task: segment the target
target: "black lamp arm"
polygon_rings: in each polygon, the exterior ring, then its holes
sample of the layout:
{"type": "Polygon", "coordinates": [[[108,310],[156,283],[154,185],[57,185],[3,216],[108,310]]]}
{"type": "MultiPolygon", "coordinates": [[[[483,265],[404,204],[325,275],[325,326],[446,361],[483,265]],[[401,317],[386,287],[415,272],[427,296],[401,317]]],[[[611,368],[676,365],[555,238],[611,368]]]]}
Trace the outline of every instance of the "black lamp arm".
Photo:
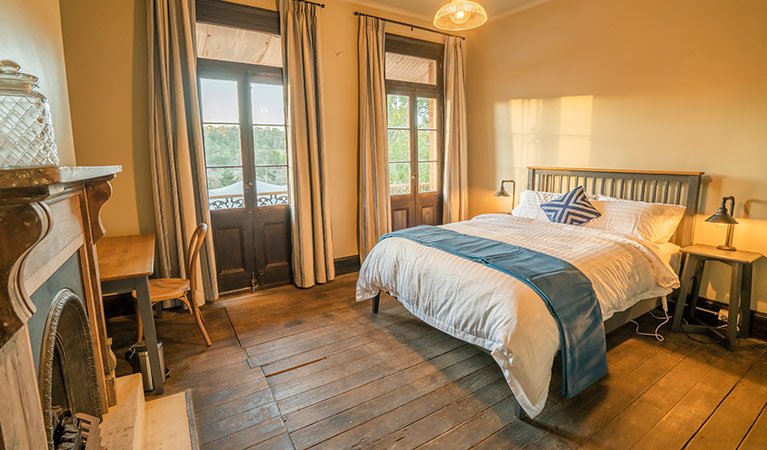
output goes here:
{"type": "Polygon", "coordinates": [[[735,200],[734,196],[727,196],[729,197],[724,197],[722,198],[722,202],[720,208],[726,210],[730,216],[734,216],[734,210],[735,200]],[[726,204],[728,200],[730,203],[730,208],[728,211],[726,204]]]}

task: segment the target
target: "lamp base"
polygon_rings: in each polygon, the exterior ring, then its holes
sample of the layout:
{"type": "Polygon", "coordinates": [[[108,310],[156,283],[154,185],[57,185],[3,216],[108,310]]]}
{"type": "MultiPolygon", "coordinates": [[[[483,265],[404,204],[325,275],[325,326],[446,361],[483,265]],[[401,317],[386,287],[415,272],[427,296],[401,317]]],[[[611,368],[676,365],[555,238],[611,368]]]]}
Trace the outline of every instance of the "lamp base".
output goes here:
{"type": "Polygon", "coordinates": [[[734,251],[738,250],[734,247],[726,245],[720,245],[716,247],[717,249],[725,251],[734,251]]]}

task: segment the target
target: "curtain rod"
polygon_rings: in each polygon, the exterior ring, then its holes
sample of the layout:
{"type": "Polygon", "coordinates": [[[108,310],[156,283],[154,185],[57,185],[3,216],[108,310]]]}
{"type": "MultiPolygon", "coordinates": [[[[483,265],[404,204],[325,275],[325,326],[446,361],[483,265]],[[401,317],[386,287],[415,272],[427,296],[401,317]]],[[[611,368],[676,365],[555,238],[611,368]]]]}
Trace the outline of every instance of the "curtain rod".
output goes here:
{"type": "Polygon", "coordinates": [[[416,25],[403,22],[395,20],[385,18],[373,15],[362,13],[356,10],[354,13],[355,16],[362,16],[374,18],[384,21],[408,27],[412,29],[418,29],[448,36],[456,37],[465,40],[464,36],[448,33],[441,31],[416,25]]]}
{"type": "Polygon", "coordinates": [[[317,6],[318,6],[321,8],[325,8],[326,5],[323,3],[319,3],[307,0],[294,0],[297,1],[310,4],[317,6]]]}

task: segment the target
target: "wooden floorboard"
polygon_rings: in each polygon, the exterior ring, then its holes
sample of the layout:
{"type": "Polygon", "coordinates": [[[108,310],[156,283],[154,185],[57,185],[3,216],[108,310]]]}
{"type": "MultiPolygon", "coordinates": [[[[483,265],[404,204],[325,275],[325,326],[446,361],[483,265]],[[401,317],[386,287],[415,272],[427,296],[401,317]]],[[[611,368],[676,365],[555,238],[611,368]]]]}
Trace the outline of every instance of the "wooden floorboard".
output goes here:
{"type": "MultiPolygon", "coordinates": [[[[561,360],[555,359],[546,407],[536,418],[519,420],[513,415],[514,398],[493,358],[475,348],[432,328],[413,317],[395,300],[383,295],[379,315],[370,313],[370,303],[354,301],[356,273],[307,290],[286,286],[226,300],[202,309],[214,345],[206,348],[192,316],[180,311],[168,311],[155,321],[171,376],[166,383],[166,395],[191,389],[201,449],[385,448],[480,449],[518,448],[675,449],[688,448],[763,449],[767,440],[767,342],[740,338],[738,352],[729,352],[718,344],[702,344],[663,328],[664,342],[637,335],[629,324],[607,337],[609,375],[570,400],[561,395],[561,360]]],[[[116,355],[123,355],[135,338],[135,320],[131,317],[109,319],[108,328],[116,355]]],[[[658,321],[646,315],[639,320],[641,327],[651,329],[658,321]]],[[[127,362],[118,357],[118,376],[131,372],[127,362]]]]}

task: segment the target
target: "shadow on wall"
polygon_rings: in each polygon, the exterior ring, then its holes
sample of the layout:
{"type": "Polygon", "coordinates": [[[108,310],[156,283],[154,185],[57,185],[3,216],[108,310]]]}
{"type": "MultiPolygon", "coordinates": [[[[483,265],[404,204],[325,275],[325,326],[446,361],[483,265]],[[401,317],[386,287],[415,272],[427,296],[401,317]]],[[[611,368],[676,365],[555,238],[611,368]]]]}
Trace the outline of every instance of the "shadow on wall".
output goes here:
{"type": "Polygon", "coordinates": [[[511,177],[518,180],[520,187],[526,186],[526,166],[537,165],[568,167],[587,167],[590,161],[592,125],[593,95],[580,95],[549,98],[515,99],[494,104],[495,151],[494,156],[495,177],[499,179],[511,177]]]}

